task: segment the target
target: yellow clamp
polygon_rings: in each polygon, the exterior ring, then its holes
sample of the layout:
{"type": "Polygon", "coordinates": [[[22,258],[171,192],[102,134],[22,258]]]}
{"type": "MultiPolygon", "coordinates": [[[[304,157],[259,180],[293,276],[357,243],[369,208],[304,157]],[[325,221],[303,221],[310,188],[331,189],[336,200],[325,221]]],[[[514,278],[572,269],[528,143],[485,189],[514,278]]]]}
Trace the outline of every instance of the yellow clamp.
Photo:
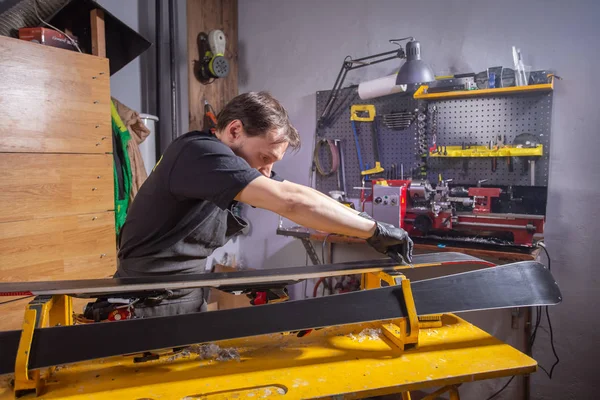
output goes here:
{"type": "Polygon", "coordinates": [[[374,121],[376,114],[375,105],[351,105],[351,115],[350,119],[353,121],[369,122],[374,121]],[[368,116],[359,116],[359,112],[366,112],[368,116]]]}
{"type": "Polygon", "coordinates": [[[363,171],[361,171],[361,175],[363,176],[367,175],[371,175],[383,172],[384,170],[381,166],[380,162],[375,162],[375,167],[371,169],[363,171]]]}

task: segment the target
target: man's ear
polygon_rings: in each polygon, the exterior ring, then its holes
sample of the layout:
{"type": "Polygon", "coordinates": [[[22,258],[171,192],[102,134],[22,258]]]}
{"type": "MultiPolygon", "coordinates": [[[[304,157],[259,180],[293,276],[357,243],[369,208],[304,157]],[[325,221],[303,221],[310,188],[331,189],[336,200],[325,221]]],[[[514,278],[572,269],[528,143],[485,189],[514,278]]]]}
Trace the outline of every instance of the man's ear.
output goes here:
{"type": "Polygon", "coordinates": [[[242,137],[243,131],[243,125],[240,120],[233,120],[228,124],[227,129],[227,133],[232,141],[237,140],[242,137]]]}

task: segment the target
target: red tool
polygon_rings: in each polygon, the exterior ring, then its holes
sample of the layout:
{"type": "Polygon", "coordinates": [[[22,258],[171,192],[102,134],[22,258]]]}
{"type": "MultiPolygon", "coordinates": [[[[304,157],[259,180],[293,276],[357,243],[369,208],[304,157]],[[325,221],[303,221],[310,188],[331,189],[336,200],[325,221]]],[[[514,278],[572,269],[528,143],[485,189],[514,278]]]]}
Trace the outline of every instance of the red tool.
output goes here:
{"type": "Polygon", "coordinates": [[[204,112],[204,124],[203,129],[206,130],[210,130],[211,134],[215,134],[217,125],[217,120],[215,112],[211,105],[205,99],[204,112]]]}
{"type": "Polygon", "coordinates": [[[427,180],[388,180],[384,183],[391,187],[405,186],[406,190],[401,197],[400,207],[395,206],[395,215],[391,213],[392,204],[388,203],[389,211],[385,208],[384,197],[378,193],[385,193],[385,190],[376,190],[382,187],[374,187],[380,180],[374,180],[373,185],[373,194],[365,200],[373,204],[373,213],[377,213],[378,219],[401,227],[414,237],[445,236],[452,238],[485,238],[502,240],[509,244],[524,246],[533,246],[533,236],[544,232],[545,217],[541,215],[498,213],[492,211],[493,199],[500,197],[502,189],[496,188],[467,187],[459,194],[450,188],[447,181],[440,181],[434,189],[427,180]],[[383,200],[378,203],[373,200],[380,196],[383,200]]]}
{"type": "Polygon", "coordinates": [[[473,213],[490,213],[491,211],[492,199],[500,196],[502,190],[498,188],[488,188],[472,187],[468,189],[468,195],[474,198],[474,204],[473,213]]]}

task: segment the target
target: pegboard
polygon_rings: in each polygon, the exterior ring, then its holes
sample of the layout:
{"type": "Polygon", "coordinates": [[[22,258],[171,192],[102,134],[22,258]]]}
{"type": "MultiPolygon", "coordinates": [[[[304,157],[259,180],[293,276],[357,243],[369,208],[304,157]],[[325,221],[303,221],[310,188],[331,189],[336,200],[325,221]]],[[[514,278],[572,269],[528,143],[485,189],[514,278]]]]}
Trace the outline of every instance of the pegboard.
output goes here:
{"type": "MultiPolygon", "coordinates": [[[[392,163],[397,163],[398,179],[403,164],[405,178],[409,178],[418,164],[417,119],[405,130],[392,130],[384,126],[380,117],[384,114],[401,111],[413,111],[420,108],[427,110],[428,122],[426,131],[428,146],[432,144],[430,131],[434,107],[437,115],[437,144],[446,146],[468,144],[486,145],[497,135],[504,135],[509,145],[518,134],[527,133],[535,135],[544,147],[543,156],[535,158],[536,186],[546,187],[548,183],[552,104],[552,93],[538,93],[516,94],[493,97],[454,99],[450,100],[420,101],[413,99],[412,94],[401,93],[368,100],[360,100],[354,87],[340,91],[339,97],[343,102],[332,125],[318,131],[319,138],[341,139],[345,156],[345,173],[349,198],[359,198],[360,190],[353,188],[361,186],[360,168],[350,118],[350,104],[373,104],[376,108],[379,144],[382,167],[387,171],[392,163]]],[[[428,157],[428,179],[432,182],[437,182],[440,173],[444,179],[452,179],[455,184],[475,185],[479,180],[487,179],[486,185],[530,185],[529,164],[528,159],[523,157],[512,157],[513,171],[510,172],[505,158],[498,158],[496,171],[492,172],[490,158],[444,158],[428,157]]],[[[363,161],[373,167],[374,159],[370,122],[356,122],[363,161]]],[[[325,193],[338,189],[336,173],[326,177],[316,174],[316,188],[325,193]]],[[[317,120],[325,106],[329,91],[319,91],[317,95],[317,120]]],[[[324,169],[329,170],[330,161],[324,149],[319,157],[324,169]]]]}
{"type": "MultiPolygon", "coordinates": [[[[335,139],[341,139],[345,157],[345,172],[348,197],[357,199],[360,195],[360,190],[352,188],[361,186],[360,167],[350,117],[350,105],[355,104],[372,104],[376,107],[379,151],[382,167],[387,170],[392,163],[396,163],[398,176],[400,179],[401,165],[404,165],[404,175],[407,179],[410,175],[410,168],[414,167],[417,157],[417,144],[416,140],[417,126],[416,119],[406,130],[394,130],[386,128],[381,121],[380,115],[400,111],[415,111],[418,107],[418,101],[414,99],[411,94],[398,94],[367,100],[360,100],[354,87],[341,90],[339,96],[342,101],[342,105],[332,125],[319,131],[320,138],[335,139]]],[[[374,155],[372,143],[371,122],[356,122],[363,162],[374,168],[374,155]]],[[[336,174],[326,177],[317,174],[316,181],[316,188],[325,193],[334,190],[338,190],[336,174]]],[[[321,114],[326,104],[329,91],[317,92],[317,119],[321,114]]],[[[324,169],[328,171],[331,164],[327,154],[323,149],[319,158],[324,169]]]]}
{"type": "MultiPolygon", "coordinates": [[[[437,111],[437,144],[442,146],[461,145],[465,143],[484,145],[488,143],[498,135],[503,135],[506,139],[506,144],[512,143],[515,137],[522,133],[529,133],[535,136],[544,147],[543,156],[533,158],[535,162],[535,186],[547,187],[548,183],[552,101],[552,92],[539,94],[511,95],[497,97],[460,99],[428,102],[428,113],[431,118],[433,106],[437,111]]],[[[435,183],[441,173],[444,179],[453,179],[453,183],[464,184],[472,184],[480,180],[487,179],[486,185],[530,185],[529,162],[527,157],[512,157],[513,171],[510,173],[506,158],[498,158],[496,171],[492,172],[491,158],[441,158],[429,157],[428,162],[428,179],[435,183]]]]}

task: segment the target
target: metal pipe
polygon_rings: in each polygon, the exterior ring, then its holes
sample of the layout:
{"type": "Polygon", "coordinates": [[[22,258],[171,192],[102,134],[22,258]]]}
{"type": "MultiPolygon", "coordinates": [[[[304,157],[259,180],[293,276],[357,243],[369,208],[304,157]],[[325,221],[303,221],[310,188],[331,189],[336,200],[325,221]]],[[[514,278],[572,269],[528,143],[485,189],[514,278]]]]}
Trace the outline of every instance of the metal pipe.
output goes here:
{"type": "Polygon", "coordinates": [[[531,186],[535,186],[535,172],[536,174],[535,167],[535,160],[531,160],[529,161],[530,167],[530,182],[531,186]]]}
{"type": "Polygon", "coordinates": [[[169,0],[168,4],[169,34],[170,64],[171,103],[171,122],[172,126],[171,135],[172,140],[176,139],[178,135],[178,108],[178,100],[177,91],[178,83],[176,67],[177,66],[176,59],[176,46],[177,44],[175,30],[175,0],[169,0]]]}
{"type": "Polygon", "coordinates": [[[339,170],[341,171],[342,189],[344,192],[346,197],[348,196],[346,179],[345,172],[345,166],[344,145],[344,141],[340,139],[339,144],[339,155],[340,159],[339,170]]]}
{"type": "Polygon", "coordinates": [[[527,226],[520,225],[498,224],[487,223],[469,222],[462,222],[458,221],[453,223],[455,224],[453,225],[474,226],[480,227],[499,228],[517,229],[521,230],[527,230],[531,229],[527,226]]]}
{"type": "Polygon", "coordinates": [[[160,125],[165,125],[160,122],[164,120],[161,111],[161,87],[160,83],[161,69],[161,53],[162,21],[161,17],[162,15],[162,0],[155,0],[155,35],[156,57],[156,75],[155,80],[156,102],[156,114],[159,119],[159,123],[157,124],[155,133],[156,149],[156,160],[159,160],[161,156],[161,134],[160,125]]]}
{"type": "MultiPolygon", "coordinates": [[[[338,192],[343,190],[341,173],[340,169],[340,165],[338,165],[337,174],[336,172],[337,182],[337,188],[338,192]]],[[[335,150],[338,154],[338,158],[340,153],[339,147],[340,149],[340,140],[338,139],[333,139],[335,150]]],[[[341,160],[340,163],[341,165],[341,160]]]]}

